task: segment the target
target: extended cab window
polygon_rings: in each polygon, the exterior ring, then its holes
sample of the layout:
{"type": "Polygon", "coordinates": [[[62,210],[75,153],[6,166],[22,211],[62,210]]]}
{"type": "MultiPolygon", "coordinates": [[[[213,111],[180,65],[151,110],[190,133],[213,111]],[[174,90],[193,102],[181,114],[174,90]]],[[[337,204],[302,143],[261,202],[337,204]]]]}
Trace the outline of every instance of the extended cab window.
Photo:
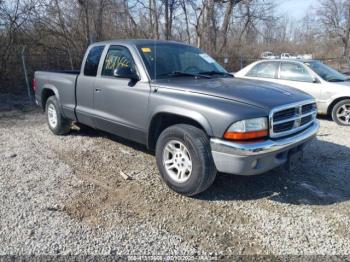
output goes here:
{"type": "Polygon", "coordinates": [[[285,63],[285,62],[281,64],[280,71],[280,79],[295,81],[309,82],[313,82],[313,78],[309,74],[304,66],[296,63],[285,63]]]}
{"type": "Polygon", "coordinates": [[[133,61],[132,56],[127,48],[122,46],[113,46],[109,48],[109,49],[104,62],[102,71],[101,75],[104,76],[113,76],[114,74],[114,70],[124,67],[125,68],[130,68],[132,72],[136,72],[136,70],[135,65],[133,61]]]}
{"type": "Polygon", "coordinates": [[[96,46],[92,48],[91,48],[87,57],[86,62],[84,68],[84,75],[87,76],[96,76],[100,59],[104,48],[104,46],[96,46]]]}
{"type": "Polygon", "coordinates": [[[275,78],[276,74],[279,64],[279,62],[263,62],[254,66],[246,75],[247,76],[255,77],[268,78],[275,78]]]}

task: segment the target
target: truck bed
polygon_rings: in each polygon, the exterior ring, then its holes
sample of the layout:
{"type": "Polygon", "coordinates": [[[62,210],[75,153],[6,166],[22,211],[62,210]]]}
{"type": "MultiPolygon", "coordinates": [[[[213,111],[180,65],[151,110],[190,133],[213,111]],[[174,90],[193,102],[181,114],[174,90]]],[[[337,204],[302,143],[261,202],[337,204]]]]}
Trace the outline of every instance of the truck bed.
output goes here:
{"type": "Polygon", "coordinates": [[[37,83],[36,99],[39,104],[41,104],[42,94],[41,90],[46,88],[54,91],[56,96],[58,97],[62,107],[62,111],[64,115],[68,118],[75,120],[76,118],[74,110],[75,110],[76,101],[75,100],[76,96],[75,91],[76,85],[76,81],[80,71],[72,70],[62,70],[58,71],[35,71],[35,79],[37,83]]]}

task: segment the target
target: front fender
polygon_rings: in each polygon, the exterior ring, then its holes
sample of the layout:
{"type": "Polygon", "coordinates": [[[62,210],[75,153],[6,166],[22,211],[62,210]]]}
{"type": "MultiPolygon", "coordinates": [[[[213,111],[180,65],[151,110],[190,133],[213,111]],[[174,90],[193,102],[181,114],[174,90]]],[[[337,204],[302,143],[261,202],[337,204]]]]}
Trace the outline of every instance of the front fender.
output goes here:
{"type": "Polygon", "coordinates": [[[208,136],[212,137],[213,135],[213,131],[211,126],[209,122],[205,116],[200,113],[196,111],[185,108],[183,108],[175,106],[166,105],[162,105],[155,108],[152,113],[148,122],[149,123],[148,130],[149,130],[152,119],[155,117],[159,114],[171,114],[189,118],[198,123],[203,127],[208,136]]]}

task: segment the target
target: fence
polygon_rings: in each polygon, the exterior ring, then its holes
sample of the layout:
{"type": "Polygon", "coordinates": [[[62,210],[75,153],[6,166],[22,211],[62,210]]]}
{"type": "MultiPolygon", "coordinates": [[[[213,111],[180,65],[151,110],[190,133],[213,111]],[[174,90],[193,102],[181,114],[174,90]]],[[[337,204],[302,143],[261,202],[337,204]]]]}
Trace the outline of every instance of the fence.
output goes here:
{"type": "Polygon", "coordinates": [[[32,53],[28,50],[22,49],[22,51],[12,55],[8,60],[6,70],[0,77],[0,92],[9,93],[20,93],[29,92],[32,101],[33,93],[31,86],[31,81],[34,76],[34,72],[38,70],[68,70],[80,68],[80,61],[83,55],[79,53],[66,52],[57,50],[45,50],[39,53],[32,53]]]}
{"type": "MultiPolygon", "coordinates": [[[[18,54],[10,59],[11,63],[8,64],[7,73],[0,81],[0,90],[6,92],[11,92],[15,91],[22,92],[27,92],[28,86],[31,86],[31,80],[36,70],[60,70],[79,69],[83,54],[80,53],[64,52],[56,50],[46,50],[45,52],[37,53],[24,52],[22,56],[18,54]],[[24,76],[27,76],[28,80],[28,84],[27,84],[24,76]],[[26,69],[26,74],[24,74],[24,69],[26,69]]],[[[235,72],[255,61],[259,60],[259,58],[249,57],[238,55],[234,55],[230,56],[219,56],[213,57],[230,72],[235,72]]],[[[349,60],[342,58],[320,58],[320,60],[338,70],[344,72],[350,72],[349,60]]],[[[33,96],[32,92],[30,95],[33,96]]]]}

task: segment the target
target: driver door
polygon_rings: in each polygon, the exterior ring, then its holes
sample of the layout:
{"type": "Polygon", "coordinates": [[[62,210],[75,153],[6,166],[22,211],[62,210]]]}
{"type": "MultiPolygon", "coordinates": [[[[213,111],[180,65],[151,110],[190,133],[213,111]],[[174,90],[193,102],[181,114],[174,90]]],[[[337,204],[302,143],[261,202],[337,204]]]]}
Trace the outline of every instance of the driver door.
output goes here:
{"type": "Polygon", "coordinates": [[[149,83],[123,78],[119,78],[113,75],[115,70],[123,67],[129,69],[137,74],[137,69],[132,56],[127,47],[126,46],[110,46],[104,60],[101,72],[96,78],[94,86],[94,96],[93,101],[96,114],[96,125],[99,129],[142,143],[146,142],[146,115],[148,107],[148,100],[150,92],[150,87],[149,83]]]}

